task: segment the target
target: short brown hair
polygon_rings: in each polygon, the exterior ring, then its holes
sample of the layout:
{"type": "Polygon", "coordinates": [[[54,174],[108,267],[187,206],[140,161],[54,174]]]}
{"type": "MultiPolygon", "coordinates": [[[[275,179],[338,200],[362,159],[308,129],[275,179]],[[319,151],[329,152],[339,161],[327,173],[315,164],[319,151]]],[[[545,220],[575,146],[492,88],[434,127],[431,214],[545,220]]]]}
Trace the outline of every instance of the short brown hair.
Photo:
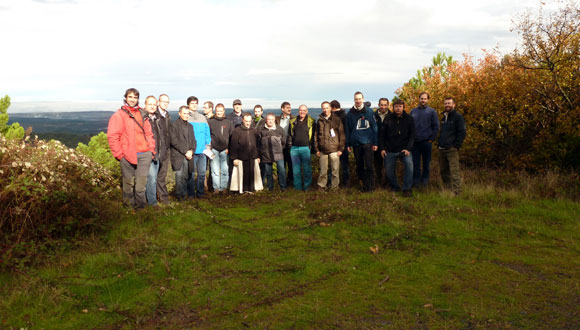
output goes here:
{"type": "Polygon", "coordinates": [[[393,109],[395,105],[399,105],[401,104],[403,105],[403,109],[405,108],[405,104],[403,100],[401,99],[395,99],[392,103],[393,107],[393,109]]]}
{"type": "Polygon", "coordinates": [[[129,94],[135,94],[138,99],[140,95],[138,90],[134,88],[131,88],[127,89],[124,95],[125,100],[129,94]]]}

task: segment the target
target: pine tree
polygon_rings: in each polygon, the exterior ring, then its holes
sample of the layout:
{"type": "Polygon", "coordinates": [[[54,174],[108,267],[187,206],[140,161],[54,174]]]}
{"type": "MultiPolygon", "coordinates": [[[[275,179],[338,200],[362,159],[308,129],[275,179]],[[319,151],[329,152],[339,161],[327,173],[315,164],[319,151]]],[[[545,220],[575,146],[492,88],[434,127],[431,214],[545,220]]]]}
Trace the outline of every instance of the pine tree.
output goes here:
{"type": "Polygon", "coordinates": [[[18,123],[13,123],[10,125],[8,125],[9,115],[8,117],[7,111],[10,105],[10,99],[8,95],[0,99],[0,134],[5,137],[9,139],[23,139],[25,131],[18,123]]]}

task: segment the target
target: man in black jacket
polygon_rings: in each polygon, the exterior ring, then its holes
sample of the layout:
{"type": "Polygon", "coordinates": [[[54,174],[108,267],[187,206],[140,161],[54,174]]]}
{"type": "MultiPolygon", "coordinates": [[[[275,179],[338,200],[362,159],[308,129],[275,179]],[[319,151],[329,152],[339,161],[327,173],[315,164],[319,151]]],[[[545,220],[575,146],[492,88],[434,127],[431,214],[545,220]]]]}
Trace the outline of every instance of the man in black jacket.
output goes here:
{"type": "Polygon", "coordinates": [[[158,111],[156,115],[160,118],[157,124],[160,136],[159,155],[159,168],[157,176],[157,196],[161,204],[169,204],[167,185],[166,187],[166,180],[168,169],[170,165],[170,138],[169,131],[171,120],[168,110],[167,112],[170,99],[167,94],[160,94],[158,101],[158,111]]]}
{"type": "Polygon", "coordinates": [[[440,172],[444,186],[452,189],[457,196],[461,190],[461,182],[459,170],[459,157],[458,152],[466,136],[466,129],[463,116],[455,110],[455,103],[453,98],[447,97],[444,101],[444,112],[441,121],[441,129],[438,141],[440,168],[440,172]]]}
{"type": "Polygon", "coordinates": [[[381,147],[381,155],[385,160],[386,173],[389,185],[394,191],[399,191],[400,187],[397,181],[396,170],[396,165],[397,159],[401,159],[404,165],[403,188],[403,196],[408,197],[412,196],[411,188],[413,184],[413,164],[411,152],[415,138],[415,129],[414,118],[404,111],[404,102],[398,99],[393,102],[393,112],[384,119],[381,131],[380,143],[381,147]]]}
{"type": "MultiPolygon", "coordinates": [[[[284,101],[281,105],[281,115],[276,118],[276,125],[280,126],[284,131],[286,136],[288,136],[290,124],[290,121],[293,117],[291,113],[292,111],[290,102],[284,101]]],[[[287,143],[283,150],[285,169],[287,166],[286,179],[286,186],[293,186],[293,171],[291,158],[290,153],[290,147],[287,143]]]]}
{"type": "Polygon", "coordinates": [[[224,104],[220,103],[215,106],[215,116],[208,120],[211,134],[211,143],[212,151],[215,157],[210,160],[211,175],[214,192],[219,193],[226,193],[228,186],[230,172],[228,162],[229,146],[230,138],[234,129],[233,123],[225,117],[225,109],[224,104]]]}
{"type": "MultiPolygon", "coordinates": [[[[242,184],[238,186],[238,192],[253,193],[256,189],[256,180],[262,180],[259,178],[255,177],[255,164],[260,162],[257,145],[258,141],[258,135],[255,129],[251,127],[252,117],[249,113],[242,114],[242,125],[235,128],[232,134],[230,146],[230,156],[234,165],[237,168],[233,170],[240,172],[238,167],[242,164],[242,184]]],[[[230,190],[232,190],[232,186],[230,186],[230,190]]],[[[234,180],[232,177],[230,181],[234,180]]]]}
{"type": "MultiPolygon", "coordinates": [[[[384,161],[383,157],[381,155],[381,149],[375,151],[373,157],[375,172],[376,185],[384,188],[386,181],[386,177],[384,161]]],[[[384,121],[389,113],[389,99],[384,97],[379,99],[379,105],[378,109],[374,112],[374,116],[377,126],[379,133],[379,137],[382,136],[382,125],[384,121]]]]}
{"type": "Polygon", "coordinates": [[[172,122],[170,128],[171,161],[172,167],[175,172],[175,181],[176,197],[180,200],[186,199],[187,191],[187,181],[193,169],[193,157],[196,146],[196,142],[192,125],[188,122],[189,116],[189,110],[187,106],[181,106],[179,109],[179,118],[172,122]]]}

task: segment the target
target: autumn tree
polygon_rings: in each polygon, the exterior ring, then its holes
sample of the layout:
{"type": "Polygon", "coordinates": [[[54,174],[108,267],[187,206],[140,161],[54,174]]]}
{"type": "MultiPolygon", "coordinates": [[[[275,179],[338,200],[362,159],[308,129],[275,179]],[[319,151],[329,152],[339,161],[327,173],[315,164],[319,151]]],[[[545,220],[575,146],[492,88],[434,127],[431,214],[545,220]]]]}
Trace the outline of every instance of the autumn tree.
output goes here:
{"type": "Polygon", "coordinates": [[[549,149],[553,152],[542,152],[536,155],[537,161],[542,162],[555,157],[561,164],[568,165],[579,164],[578,155],[580,151],[580,140],[579,136],[580,120],[580,9],[574,1],[557,1],[560,7],[557,11],[545,13],[542,7],[536,16],[530,12],[523,13],[516,21],[514,29],[522,38],[521,47],[513,52],[512,56],[508,57],[507,64],[524,70],[533,78],[530,88],[533,98],[537,100],[535,116],[537,127],[538,138],[535,143],[538,150],[549,149]]]}
{"type": "Polygon", "coordinates": [[[580,17],[574,2],[562,3],[558,10],[549,15],[543,14],[542,10],[535,16],[529,13],[520,16],[515,24],[515,29],[522,37],[522,45],[511,53],[503,56],[496,50],[484,51],[484,57],[476,61],[467,55],[460,61],[447,63],[445,70],[440,66],[432,65],[421,70],[419,76],[412,79],[397,91],[397,96],[405,100],[416,101],[421,90],[431,94],[430,105],[439,110],[443,109],[443,99],[447,96],[454,96],[459,111],[463,113],[467,123],[468,135],[464,144],[463,159],[468,164],[506,167],[536,170],[567,167],[580,168],[580,87],[580,55],[578,50],[580,17]]]}

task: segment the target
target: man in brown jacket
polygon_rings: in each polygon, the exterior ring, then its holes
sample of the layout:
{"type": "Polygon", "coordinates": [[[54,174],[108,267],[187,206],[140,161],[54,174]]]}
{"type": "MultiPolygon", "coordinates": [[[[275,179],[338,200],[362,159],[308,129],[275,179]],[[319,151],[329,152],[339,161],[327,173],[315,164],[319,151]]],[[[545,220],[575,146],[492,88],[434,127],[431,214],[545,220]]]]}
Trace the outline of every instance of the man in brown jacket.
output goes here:
{"type": "Polygon", "coordinates": [[[315,148],[316,154],[320,159],[320,174],[318,180],[319,189],[326,189],[328,178],[328,165],[330,161],[332,175],[331,184],[331,189],[337,189],[339,185],[339,175],[340,157],[345,146],[345,135],[343,123],[340,117],[331,112],[331,104],[326,101],[321,104],[322,112],[317,122],[315,138],[315,148]]]}

